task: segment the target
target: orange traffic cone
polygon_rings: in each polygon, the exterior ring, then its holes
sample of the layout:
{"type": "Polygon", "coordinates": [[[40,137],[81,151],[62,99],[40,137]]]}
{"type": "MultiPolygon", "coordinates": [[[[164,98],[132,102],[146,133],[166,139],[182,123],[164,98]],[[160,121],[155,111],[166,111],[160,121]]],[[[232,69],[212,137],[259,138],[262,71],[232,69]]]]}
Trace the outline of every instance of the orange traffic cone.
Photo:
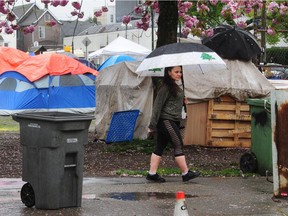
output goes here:
{"type": "Polygon", "coordinates": [[[178,191],[176,194],[176,201],[174,211],[174,216],[189,216],[185,200],[185,193],[182,191],[178,191]]]}

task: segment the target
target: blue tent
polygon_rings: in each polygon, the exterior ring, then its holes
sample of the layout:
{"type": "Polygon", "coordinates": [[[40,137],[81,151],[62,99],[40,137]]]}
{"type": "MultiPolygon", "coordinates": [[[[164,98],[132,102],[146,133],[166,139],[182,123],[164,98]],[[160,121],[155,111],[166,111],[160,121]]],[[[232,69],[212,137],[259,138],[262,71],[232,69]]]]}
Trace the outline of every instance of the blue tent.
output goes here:
{"type": "Polygon", "coordinates": [[[53,76],[47,75],[36,81],[32,82],[16,71],[9,71],[0,75],[0,115],[9,115],[24,111],[58,111],[84,113],[94,112],[96,104],[95,93],[95,76],[89,73],[73,75],[71,74],[66,74],[59,76],[53,76]]]}
{"type": "Polygon", "coordinates": [[[10,114],[25,110],[35,110],[47,108],[47,104],[41,93],[34,84],[30,82],[27,78],[20,74],[14,71],[10,71],[4,73],[0,75],[0,115],[10,115],[10,114]]]}
{"type": "Polygon", "coordinates": [[[100,71],[107,67],[111,66],[118,63],[126,61],[136,61],[136,59],[130,56],[126,55],[115,55],[110,57],[99,66],[97,70],[100,71]]]}

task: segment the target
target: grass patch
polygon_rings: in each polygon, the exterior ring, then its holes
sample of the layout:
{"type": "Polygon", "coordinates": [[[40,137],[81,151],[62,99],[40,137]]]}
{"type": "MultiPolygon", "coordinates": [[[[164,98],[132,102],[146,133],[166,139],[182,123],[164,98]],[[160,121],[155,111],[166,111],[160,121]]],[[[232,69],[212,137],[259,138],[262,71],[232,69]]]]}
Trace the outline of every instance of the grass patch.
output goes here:
{"type": "Polygon", "coordinates": [[[109,144],[105,149],[106,152],[121,153],[126,152],[124,153],[128,153],[139,152],[149,154],[154,150],[155,145],[153,140],[146,140],[134,139],[130,142],[121,142],[109,144]]]}
{"type": "MultiPolygon", "coordinates": [[[[238,177],[242,176],[242,174],[240,170],[235,168],[230,168],[226,169],[216,171],[208,170],[203,170],[195,169],[198,170],[201,172],[201,176],[208,177],[217,177],[221,176],[226,177],[238,177]]],[[[117,170],[115,173],[120,176],[145,176],[147,175],[147,171],[135,170],[119,169],[121,170],[117,170]]],[[[181,171],[177,168],[162,168],[158,169],[157,173],[163,176],[177,176],[181,174],[181,171]]],[[[254,173],[248,173],[244,175],[247,176],[252,176],[256,174],[254,173]]]]}
{"type": "Polygon", "coordinates": [[[11,116],[0,116],[0,132],[18,132],[19,130],[19,123],[13,120],[11,116]]]}

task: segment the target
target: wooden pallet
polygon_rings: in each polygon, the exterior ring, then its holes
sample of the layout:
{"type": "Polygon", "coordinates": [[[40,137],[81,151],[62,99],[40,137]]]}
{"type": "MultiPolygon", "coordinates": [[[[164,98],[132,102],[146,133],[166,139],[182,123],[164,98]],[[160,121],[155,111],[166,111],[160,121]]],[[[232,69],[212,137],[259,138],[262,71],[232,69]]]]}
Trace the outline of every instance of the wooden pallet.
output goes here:
{"type": "Polygon", "coordinates": [[[245,102],[240,102],[236,101],[231,97],[226,95],[216,99],[212,99],[208,101],[196,104],[189,104],[187,107],[187,117],[184,139],[184,145],[196,145],[216,147],[239,147],[250,148],[251,144],[251,125],[250,106],[245,102]]]}
{"type": "Polygon", "coordinates": [[[207,128],[207,143],[209,146],[226,147],[247,147],[247,148],[251,146],[251,122],[250,109],[247,103],[235,101],[232,97],[224,95],[218,99],[210,100],[208,103],[207,128]]]}

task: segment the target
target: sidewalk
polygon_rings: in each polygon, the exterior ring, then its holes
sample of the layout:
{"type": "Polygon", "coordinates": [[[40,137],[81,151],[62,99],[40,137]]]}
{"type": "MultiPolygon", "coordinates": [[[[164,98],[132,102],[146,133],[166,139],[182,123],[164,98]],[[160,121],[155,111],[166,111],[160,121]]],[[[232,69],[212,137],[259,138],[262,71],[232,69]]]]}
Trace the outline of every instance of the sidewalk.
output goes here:
{"type": "Polygon", "coordinates": [[[82,208],[67,208],[56,210],[42,210],[34,208],[28,208],[21,202],[20,193],[21,188],[24,183],[19,179],[0,179],[0,215],[11,216],[46,215],[51,216],[60,215],[69,216],[73,215],[120,216],[168,216],[173,214],[175,199],[175,193],[181,190],[185,192],[189,215],[202,216],[244,215],[279,216],[288,215],[288,201],[284,199],[272,199],[273,195],[273,184],[269,182],[263,177],[258,177],[238,178],[200,177],[184,184],[179,177],[166,177],[167,182],[162,184],[148,182],[143,178],[120,177],[118,178],[84,178],[83,185],[82,204],[82,208]]]}

